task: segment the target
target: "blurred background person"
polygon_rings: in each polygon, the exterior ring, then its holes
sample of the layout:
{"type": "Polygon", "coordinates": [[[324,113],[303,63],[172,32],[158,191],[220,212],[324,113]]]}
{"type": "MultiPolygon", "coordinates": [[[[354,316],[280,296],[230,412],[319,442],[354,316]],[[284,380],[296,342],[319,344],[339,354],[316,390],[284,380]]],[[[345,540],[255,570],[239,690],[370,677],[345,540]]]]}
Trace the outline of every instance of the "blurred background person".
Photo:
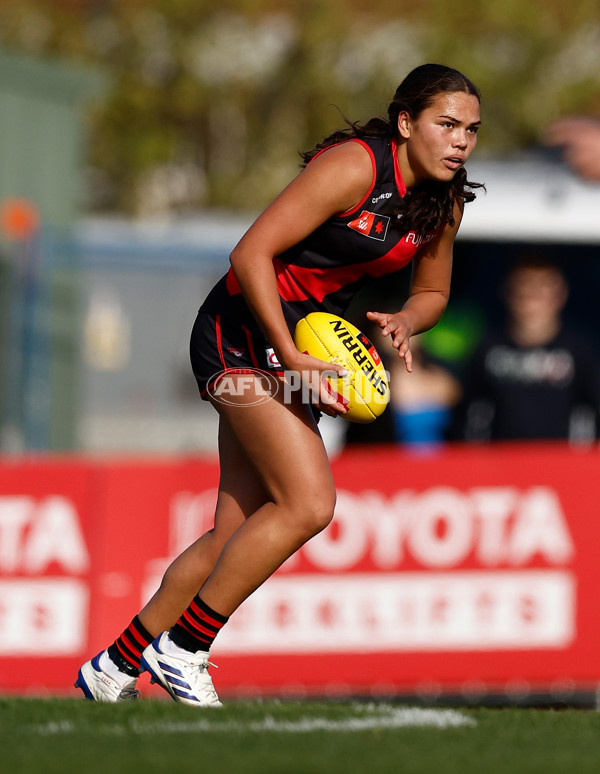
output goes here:
{"type": "Polygon", "coordinates": [[[420,342],[420,336],[412,339],[413,371],[409,374],[402,371],[395,362],[391,382],[391,411],[396,440],[400,443],[425,450],[437,447],[444,441],[452,415],[452,409],[461,395],[461,386],[457,379],[441,364],[434,360],[420,342]]]}
{"type": "MultiPolygon", "coordinates": [[[[408,373],[387,338],[379,341],[378,350],[386,369],[390,375],[390,404],[377,421],[369,424],[348,423],[345,439],[346,445],[366,443],[394,443],[426,451],[435,448],[444,441],[452,415],[452,410],[461,395],[460,383],[445,366],[431,356],[423,345],[423,335],[411,337],[411,349],[413,356],[413,371],[408,373]]],[[[373,338],[371,329],[367,335],[373,338]]]]}
{"type": "Polygon", "coordinates": [[[569,116],[550,124],[545,131],[544,140],[548,145],[560,147],[565,160],[576,174],[587,180],[600,182],[600,119],[588,117],[569,116]]]}
{"type": "Polygon", "coordinates": [[[557,265],[538,255],[530,255],[518,261],[509,272],[504,287],[504,300],[507,316],[504,328],[490,332],[482,339],[466,369],[463,388],[463,396],[456,410],[451,434],[453,438],[474,441],[561,439],[582,443],[598,438],[598,417],[600,401],[600,372],[598,354],[582,334],[563,325],[562,312],[568,297],[568,286],[564,274],[557,265]]]}

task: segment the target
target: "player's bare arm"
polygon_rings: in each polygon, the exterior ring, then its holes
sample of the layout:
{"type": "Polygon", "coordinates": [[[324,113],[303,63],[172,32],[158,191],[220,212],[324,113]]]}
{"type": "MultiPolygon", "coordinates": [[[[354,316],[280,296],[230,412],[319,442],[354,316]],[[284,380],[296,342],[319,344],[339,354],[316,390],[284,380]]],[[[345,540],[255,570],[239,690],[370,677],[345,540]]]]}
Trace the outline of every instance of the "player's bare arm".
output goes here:
{"type": "Polygon", "coordinates": [[[291,369],[297,368],[301,361],[284,320],[276,284],[273,259],[303,239],[329,218],[351,209],[362,200],[372,184],[373,170],[371,159],[366,150],[357,143],[349,142],[332,148],[317,158],[292,181],[255,222],[232,253],[231,263],[245,298],[283,365],[291,369]]]}
{"type": "Polygon", "coordinates": [[[425,244],[413,261],[411,284],[409,296],[400,312],[394,314],[388,313],[368,312],[367,317],[379,325],[383,336],[392,336],[393,345],[398,351],[399,357],[404,358],[407,371],[412,372],[412,355],[410,349],[410,336],[429,330],[438,322],[445,310],[449,299],[452,267],[453,243],[462,218],[463,206],[456,204],[454,211],[455,224],[444,228],[441,234],[429,243],[425,244]]]}
{"type": "Polygon", "coordinates": [[[373,169],[370,157],[365,149],[357,143],[350,142],[332,148],[317,158],[292,181],[256,221],[243,238],[231,255],[231,263],[247,303],[278,356],[279,360],[286,369],[314,374],[309,386],[313,392],[318,391],[320,408],[329,414],[344,413],[344,407],[332,399],[330,394],[321,386],[319,374],[325,370],[343,372],[341,367],[298,352],[291,337],[282,312],[273,263],[274,258],[304,238],[329,218],[351,209],[362,200],[372,184],[373,169]]]}

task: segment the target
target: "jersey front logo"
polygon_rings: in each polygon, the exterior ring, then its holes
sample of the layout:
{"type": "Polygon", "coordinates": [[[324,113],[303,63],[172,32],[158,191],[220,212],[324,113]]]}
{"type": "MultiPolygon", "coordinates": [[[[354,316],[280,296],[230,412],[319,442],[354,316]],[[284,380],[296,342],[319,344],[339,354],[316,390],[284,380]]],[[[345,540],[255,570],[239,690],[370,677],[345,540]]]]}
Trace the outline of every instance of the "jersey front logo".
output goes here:
{"type": "Polygon", "coordinates": [[[365,210],[363,210],[359,216],[348,224],[349,227],[361,234],[373,239],[384,241],[386,237],[390,222],[390,216],[382,215],[365,210]]]}

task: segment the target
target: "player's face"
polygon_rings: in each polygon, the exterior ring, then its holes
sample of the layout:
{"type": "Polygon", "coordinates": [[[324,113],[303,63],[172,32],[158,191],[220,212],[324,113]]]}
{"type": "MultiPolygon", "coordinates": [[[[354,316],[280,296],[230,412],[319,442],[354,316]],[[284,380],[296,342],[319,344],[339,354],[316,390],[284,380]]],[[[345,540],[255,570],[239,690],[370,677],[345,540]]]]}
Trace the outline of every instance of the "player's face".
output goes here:
{"type": "Polygon", "coordinates": [[[430,106],[420,113],[416,119],[412,119],[406,112],[399,115],[399,127],[401,142],[399,153],[402,173],[407,187],[415,185],[426,179],[449,181],[468,159],[476,144],[478,130],[480,123],[480,109],[479,100],[473,95],[463,92],[439,93],[430,106]]]}

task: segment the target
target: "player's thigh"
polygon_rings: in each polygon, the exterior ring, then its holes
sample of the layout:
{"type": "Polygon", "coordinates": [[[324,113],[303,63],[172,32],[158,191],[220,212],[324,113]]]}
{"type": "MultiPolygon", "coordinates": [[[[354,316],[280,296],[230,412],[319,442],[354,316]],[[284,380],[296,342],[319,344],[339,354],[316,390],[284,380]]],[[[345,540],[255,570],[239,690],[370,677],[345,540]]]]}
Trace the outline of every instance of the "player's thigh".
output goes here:
{"type": "Polygon", "coordinates": [[[219,422],[219,445],[220,477],[215,519],[215,531],[219,533],[230,534],[257,510],[268,501],[271,497],[258,470],[246,453],[235,434],[226,416],[221,416],[219,422]]]}
{"type": "Polygon", "coordinates": [[[215,404],[223,420],[228,424],[248,459],[258,472],[267,490],[275,502],[300,503],[332,511],[335,495],[335,489],[327,455],[310,406],[303,402],[301,393],[297,391],[289,393],[280,390],[269,399],[258,403],[252,400],[252,395],[246,395],[236,404],[215,404]]]}

